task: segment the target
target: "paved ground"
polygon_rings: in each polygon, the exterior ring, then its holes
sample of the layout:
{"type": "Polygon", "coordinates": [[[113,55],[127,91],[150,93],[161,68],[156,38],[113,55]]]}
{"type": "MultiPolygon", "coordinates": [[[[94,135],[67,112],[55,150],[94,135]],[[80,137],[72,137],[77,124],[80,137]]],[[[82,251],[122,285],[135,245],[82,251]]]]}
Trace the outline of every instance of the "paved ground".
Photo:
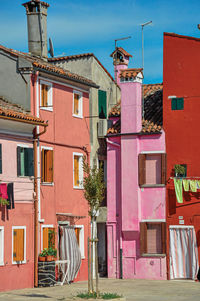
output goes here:
{"type": "MultiPolygon", "coordinates": [[[[191,281],[164,281],[142,280],[122,280],[100,279],[100,289],[102,293],[103,291],[110,292],[116,292],[125,296],[127,301],[196,301],[200,301],[200,283],[191,281]]],[[[87,290],[87,282],[80,282],[69,285],[52,287],[48,288],[41,288],[18,290],[8,292],[0,293],[0,300],[5,301],[9,300],[30,301],[28,300],[35,301],[50,301],[54,300],[59,301],[67,301],[72,300],[73,296],[78,292],[82,291],[87,290]]]]}

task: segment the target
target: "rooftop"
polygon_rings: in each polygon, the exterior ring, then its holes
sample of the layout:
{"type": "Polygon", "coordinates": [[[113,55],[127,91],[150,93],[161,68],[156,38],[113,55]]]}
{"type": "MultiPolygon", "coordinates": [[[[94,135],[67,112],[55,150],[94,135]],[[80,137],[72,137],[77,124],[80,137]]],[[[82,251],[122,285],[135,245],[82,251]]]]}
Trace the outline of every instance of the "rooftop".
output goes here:
{"type": "Polygon", "coordinates": [[[117,47],[111,54],[110,56],[112,57],[116,51],[118,51],[125,55],[125,56],[132,57],[132,55],[130,54],[125,50],[121,47],[117,47]]]}

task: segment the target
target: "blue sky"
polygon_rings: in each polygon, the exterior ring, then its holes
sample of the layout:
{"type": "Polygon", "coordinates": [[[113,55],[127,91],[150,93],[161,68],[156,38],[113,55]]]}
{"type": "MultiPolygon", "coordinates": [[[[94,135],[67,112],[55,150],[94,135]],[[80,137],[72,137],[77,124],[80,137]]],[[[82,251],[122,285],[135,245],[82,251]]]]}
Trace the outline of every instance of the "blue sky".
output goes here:
{"type": "MultiPolygon", "coordinates": [[[[138,67],[142,67],[141,34],[141,28],[140,24],[152,20],[153,24],[144,28],[144,83],[155,83],[162,82],[163,32],[173,32],[179,34],[200,37],[200,30],[197,29],[197,24],[200,23],[200,1],[198,0],[137,0],[128,0],[124,1],[114,0],[103,0],[99,1],[89,0],[44,0],[50,4],[48,11],[48,37],[52,37],[55,51],[55,56],[62,55],[69,55],[89,52],[93,52],[113,76],[113,69],[112,60],[109,55],[114,49],[114,39],[130,36],[133,38],[117,43],[133,55],[129,65],[130,68],[138,67]]],[[[27,52],[27,27],[25,9],[21,4],[25,2],[20,0],[1,0],[0,17],[0,44],[7,47],[27,52]]]]}

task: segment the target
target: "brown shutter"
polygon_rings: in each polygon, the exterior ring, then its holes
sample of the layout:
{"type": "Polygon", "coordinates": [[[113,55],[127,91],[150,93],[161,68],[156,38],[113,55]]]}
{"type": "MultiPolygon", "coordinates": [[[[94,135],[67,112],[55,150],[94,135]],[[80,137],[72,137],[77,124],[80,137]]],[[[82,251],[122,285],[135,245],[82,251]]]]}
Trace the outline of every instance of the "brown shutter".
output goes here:
{"type": "Polygon", "coordinates": [[[48,248],[48,232],[49,228],[45,227],[44,229],[43,227],[43,249],[46,248],[48,248]]]}
{"type": "Polygon", "coordinates": [[[74,159],[74,184],[75,186],[79,186],[79,156],[76,156],[75,154],[74,159]]]}
{"type": "Polygon", "coordinates": [[[13,230],[13,261],[23,261],[24,259],[24,229],[17,229],[13,230]]]}
{"type": "Polygon", "coordinates": [[[162,223],[161,224],[162,238],[162,254],[166,254],[166,223],[164,222],[162,223]]]}
{"type": "Polygon", "coordinates": [[[161,184],[166,184],[166,180],[167,166],[167,157],[166,152],[165,154],[161,154],[161,184]]]}
{"type": "Polygon", "coordinates": [[[142,255],[146,253],[147,251],[147,224],[145,222],[141,222],[140,225],[140,254],[142,255]]]}
{"type": "Polygon", "coordinates": [[[78,94],[74,94],[74,114],[77,115],[79,114],[79,95],[78,94]]]}
{"type": "Polygon", "coordinates": [[[45,181],[49,183],[52,183],[53,181],[53,150],[46,150],[45,163],[46,163],[45,170],[46,168],[46,177],[45,181]]]}
{"type": "Polygon", "coordinates": [[[41,99],[42,97],[41,102],[41,106],[45,106],[44,107],[48,106],[48,86],[44,84],[42,84],[42,88],[41,99]]]}
{"type": "Polygon", "coordinates": [[[45,182],[45,151],[46,150],[42,149],[42,162],[41,167],[42,165],[41,176],[41,181],[44,182],[45,182]]]}
{"type": "Polygon", "coordinates": [[[146,183],[146,172],[145,163],[146,155],[144,154],[139,154],[139,158],[138,156],[139,162],[138,161],[139,171],[138,169],[139,176],[139,186],[140,186],[146,183]]]}
{"type": "Polygon", "coordinates": [[[77,240],[78,245],[79,245],[80,237],[80,228],[75,228],[75,232],[77,240]]]}

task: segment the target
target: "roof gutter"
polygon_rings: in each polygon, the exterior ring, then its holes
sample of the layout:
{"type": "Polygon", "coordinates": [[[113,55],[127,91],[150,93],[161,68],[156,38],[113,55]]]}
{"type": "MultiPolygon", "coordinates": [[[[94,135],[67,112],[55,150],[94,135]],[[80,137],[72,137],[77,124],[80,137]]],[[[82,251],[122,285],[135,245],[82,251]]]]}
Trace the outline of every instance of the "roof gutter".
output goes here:
{"type": "Polygon", "coordinates": [[[99,89],[99,86],[94,83],[95,84],[90,83],[92,84],[76,79],[71,77],[66,74],[67,75],[63,75],[55,72],[53,72],[42,68],[36,67],[33,68],[36,69],[38,71],[44,72],[52,75],[62,77],[60,78],[68,79],[68,80],[76,82],[84,85],[98,89],[99,89]]]}
{"type": "Polygon", "coordinates": [[[10,120],[11,121],[20,122],[28,124],[31,124],[35,126],[39,125],[37,126],[42,126],[46,127],[49,125],[46,123],[30,121],[25,119],[21,119],[12,117],[4,116],[5,115],[0,115],[0,119],[10,120]]]}

